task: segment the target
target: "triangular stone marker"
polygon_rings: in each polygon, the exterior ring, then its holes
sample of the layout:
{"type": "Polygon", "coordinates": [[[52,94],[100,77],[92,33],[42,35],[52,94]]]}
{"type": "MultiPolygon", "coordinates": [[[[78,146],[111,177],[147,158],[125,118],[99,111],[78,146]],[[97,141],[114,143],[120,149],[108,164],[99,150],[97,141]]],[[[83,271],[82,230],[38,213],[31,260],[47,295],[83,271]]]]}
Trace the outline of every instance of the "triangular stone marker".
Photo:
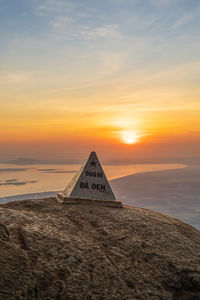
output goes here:
{"type": "Polygon", "coordinates": [[[91,152],[91,153],[87,161],[81,168],[79,172],[75,175],[71,181],[67,186],[63,193],[58,193],[58,198],[79,199],[96,200],[111,201],[115,201],[116,199],[114,195],[100,163],[95,152],[91,152]]]}

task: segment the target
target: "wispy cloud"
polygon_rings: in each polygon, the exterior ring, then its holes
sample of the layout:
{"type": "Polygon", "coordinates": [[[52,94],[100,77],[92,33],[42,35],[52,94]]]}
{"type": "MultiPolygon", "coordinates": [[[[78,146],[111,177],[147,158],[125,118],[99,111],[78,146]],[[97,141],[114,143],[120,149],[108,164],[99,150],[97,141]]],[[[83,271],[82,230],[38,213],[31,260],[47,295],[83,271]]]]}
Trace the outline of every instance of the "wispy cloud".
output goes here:
{"type": "Polygon", "coordinates": [[[171,28],[174,29],[175,29],[184,25],[185,25],[191,21],[195,18],[200,17],[200,10],[194,10],[196,11],[188,12],[186,13],[181,16],[172,24],[171,28]]]}
{"type": "Polygon", "coordinates": [[[101,37],[101,38],[112,37],[119,37],[120,35],[117,29],[118,29],[119,25],[117,24],[106,24],[106,25],[94,28],[86,26],[81,29],[80,33],[83,38],[88,39],[95,39],[101,37]]]}
{"type": "MultiPolygon", "coordinates": [[[[18,158],[14,160],[5,161],[1,161],[2,164],[6,164],[23,165],[29,165],[46,164],[62,164],[60,165],[67,164],[80,164],[80,160],[40,160],[29,158],[18,158]]],[[[6,169],[0,169],[0,173],[1,171],[2,170],[13,170],[13,172],[16,170],[22,171],[29,170],[26,168],[4,168],[6,169]]]]}
{"type": "Polygon", "coordinates": [[[31,74],[26,72],[16,72],[18,73],[13,73],[1,74],[1,83],[6,84],[14,84],[25,83],[29,81],[31,76],[31,74]]]}
{"type": "Polygon", "coordinates": [[[162,6],[162,7],[165,6],[163,7],[168,6],[174,4],[178,1],[176,0],[150,0],[150,1],[153,5],[162,6]]]}
{"type": "Polygon", "coordinates": [[[38,169],[39,172],[46,173],[51,173],[55,174],[64,173],[68,174],[69,173],[75,173],[78,171],[70,170],[65,170],[51,169],[38,169]]]}
{"type": "Polygon", "coordinates": [[[54,11],[63,11],[64,8],[68,8],[72,6],[72,2],[70,1],[64,0],[66,1],[58,0],[43,0],[45,1],[40,1],[38,2],[43,4],[39,4],[37,8],[39,9],[37,10],[54,11]]]}
{"type": "Polygon", "coordinates": [[[101,19],[100,22],[98,14],[98,9],[93,5],[89,6],[85,5],[83,6],[81,2],[77,1],[78,2],[66,1],[46,0],[39,3],[36,9],[36,14],[42,17],[48,17],[49,24],[52,28],[58,32],[59,36],[63,36],[64,38],[77,39],[93,40],[99,38],[108,38],[112,37],[115,38],[120,36],[118,28],[119,28],[119,24],[113,23],[107,20],[101,19]]]}
{"type": "Polygon", "coordinates": [[[20,181],[16,179],[10,179],[6,180],[0,181],[0,186],[19,186],[29,184],[37,183],[39,181],[20,181]]]}
{"type": "Polygon", "coordinates": [[[27,168],[0,168],[0,173],[16,172],[21,172],[26,171],[29,169],[27,168]]]}

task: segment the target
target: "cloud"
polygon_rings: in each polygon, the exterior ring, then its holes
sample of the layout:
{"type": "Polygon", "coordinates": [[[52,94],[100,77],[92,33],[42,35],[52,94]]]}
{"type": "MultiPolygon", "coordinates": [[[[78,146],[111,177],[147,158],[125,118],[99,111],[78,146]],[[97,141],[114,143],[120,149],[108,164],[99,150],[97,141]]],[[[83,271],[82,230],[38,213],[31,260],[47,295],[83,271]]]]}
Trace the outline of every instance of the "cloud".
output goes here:
{"type": "Polygon", "coordinates": [[[29,81],[30,79],[30,73],[20,72],[22,73],[13,73],[3,74],[2,77],[1,81],[6,84],[14,84],[25,83],[29,81]]]}
{"type": "Polygon", "coordinates": [[[165,7],[173,5],[177,3],[179,1],[175,0],[151,0],[150,3],[155,6],[161,7],[165,7]]]}
{"type": "Polygon", "coordinates": [[[67,173],[65,174],[70,173],[75,173],[78,171],[70,170],[64,170],[50,169],[38,169],[39,172],[46,173],[53,173],[57,174],[62,173],[67,173]]]}
{"type": "Polygon", "coordinates": [[[15,179],[9,179],[4,181],[7,183],[11,183],[16,182],[19,180],[15,179]]]}
{"type": "Polygon", "coordinates": [[[179,18],[178,18],[174,24],[172,24],[171,28],[174,29],[182,26],[188,23],[196,17],[199,17],[200,13],[200,11],[192,11],[191,13],[187,13],[183,15],[179,18]]]}
{"type": "Polygon", "coordinates": [[[20,181],[16,179],[7,179],[9,180],[0,181],[0,186],[13,186],[13,185],[15,186],[19,186],[29,184],[37,183],[39,181],[20,181]]]}
{"type": "Polygon", "coordinates": [[[100,26],[96,25],[90,26],[86,21],[86,24],[81,24],[78,19],[69,17],[55,17],[50,23],[50,24],[55,30],[59,30],[59,34],[65,38],[84,40],[93,40],[101,38],[101,39],[110,38],[120,38],[119,25],[117,24],[103,24],[100,26]]]}
{"type": "Polygon", "coordinates": [[[117,29],[120,26],[117,24],[106,24],[103,26],[97,27],[93,29],[92,27],[85,26],[80,32],[81,36],[86,39],[107,38],[105,37],[119,37],[120,35],[117,29]]]}
{"type": "Polygon", "coordinates": [[[38,6],[36,8],[36,14],[42,17],[46,17],[51,28],[58,33],[55,35],[65,39],[76,40],[76,39],[89,40],[94,40],[100,38],[120,37],[120,35],[118,30],[119,24],[114,24],[106,19],[100,17],[98,8],[94,5],[88,6],[84,5],[80,2],[70,1],[66,1],[46,0],[38,2],[38,6]]]}
{"type": "MultiPolygon", "coordinates": [[[[45,0],[45,2],[44,0],[42,5],[41,3],[37,8],[38,10],[47,11],[60,11],[62,12],[64,8],[68,8],[73,4],[69,2],[71,1],[51,0],[45,0]]],[[[43,2],[41,1],[40,1],[40,3],[43,2]]]]}
{"type": "Polygon", "coordinates": [[[56,169],[39,169],[36,171],[45,172],[53,172],[58,170],[56,169]]]}
{"type": "Polygon", "coordinates": [[[38,16],[45,17],[51,17],[55,15],[63,15],[67,13],[71,13],[74,6],[74,4],[69,2],[70,1],[65,1],[49,0],[46,0],[42,1],[38,1],[38,4],[36,8],[36,13],[38,16]]]}
{"type": "MultiPolygon", "coordinates": [[[[24,165],[29,165],[46,164],[57,164],[61,165],[66,164],[79,164],[82,162],[79,160],[64,160],[60,161],[54,160],[40,160],[29,158],[25,158],[21,157],[23,158],[18,158],[14,160],[5,161],[1,161],[2,164],[7,164],[24,165]]],[[[24,171],[29,169],[25,169],[19,168],[21,169],[2,169],[3,170],[19,170],[24,171]]],[[[1,169],[0,168],[0,173],[1,171],[1,169]]]]}
{"type": "Polygon", "coordinates": [[[0,168],[0,173],[7,172],[22,172],[30,169],[26,168],[0,168]]]}

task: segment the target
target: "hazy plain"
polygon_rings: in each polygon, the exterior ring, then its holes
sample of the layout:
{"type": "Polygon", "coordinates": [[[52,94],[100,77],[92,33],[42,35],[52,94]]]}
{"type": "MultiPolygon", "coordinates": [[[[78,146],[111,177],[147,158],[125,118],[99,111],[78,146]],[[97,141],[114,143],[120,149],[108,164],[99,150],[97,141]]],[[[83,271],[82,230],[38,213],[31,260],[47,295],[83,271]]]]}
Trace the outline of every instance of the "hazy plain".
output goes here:
{"type": "MultiPolygon", "coordinates": [[[[28,165],[0,164],[0,198],[19,194],[32,193],[63,190],[68,183],[72,178],[76,172],[80,169],[81,165],[79,164],[62,165],[58,164],[40,164],[28,165]]],[[[139,173],[181,168],[186,166],[182,164],[137,164],[135,165],[110,165],[104,166],[105,172],[109,180],[112,180],[121,177],[133,174],[139,173]]]]}
{"type": "MultiPolygon", "coordinates": [[[[141,207],[172,216],[181,220],[199,229],[200,229],[200,166],[187,166],[183,164],[134,164],[130,165],[107,165],[103,167],[109,180],[115,195],[124,204],[137,207],[141,207]]],[[[55,196],[57,192],[63,190],[74,175],[80,168],[80,164],[60,165],[62,164],[40,164],[24,165],[0,164],[0,203],[4,203],[10,201],[35,198],[43,198],[51,196],[55,196]]]]}
{"type": "Polygon", "coordinates": [[[111,181],[112,187],[116,195],[123,203],[128,205],[150,209],[179,219],[199,229],[200,229],[200,166],[190,166],[182,169],[158,171],[152,172],[140,173],[128,176],[111,181]]]}

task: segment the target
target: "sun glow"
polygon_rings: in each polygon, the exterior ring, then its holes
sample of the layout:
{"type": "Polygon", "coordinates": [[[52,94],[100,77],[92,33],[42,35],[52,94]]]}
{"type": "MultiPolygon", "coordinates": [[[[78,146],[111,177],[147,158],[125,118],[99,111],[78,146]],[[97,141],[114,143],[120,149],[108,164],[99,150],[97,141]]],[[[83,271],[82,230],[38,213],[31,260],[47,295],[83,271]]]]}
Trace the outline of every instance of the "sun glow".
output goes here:
{"type": "Polygon", "coordinates": [[[122,133],[121,131],[121,135],[122,141],[126,144],[134,144],[139,142],[139,136],[136,132],[132,131],[123,131],[122,133]]]}

